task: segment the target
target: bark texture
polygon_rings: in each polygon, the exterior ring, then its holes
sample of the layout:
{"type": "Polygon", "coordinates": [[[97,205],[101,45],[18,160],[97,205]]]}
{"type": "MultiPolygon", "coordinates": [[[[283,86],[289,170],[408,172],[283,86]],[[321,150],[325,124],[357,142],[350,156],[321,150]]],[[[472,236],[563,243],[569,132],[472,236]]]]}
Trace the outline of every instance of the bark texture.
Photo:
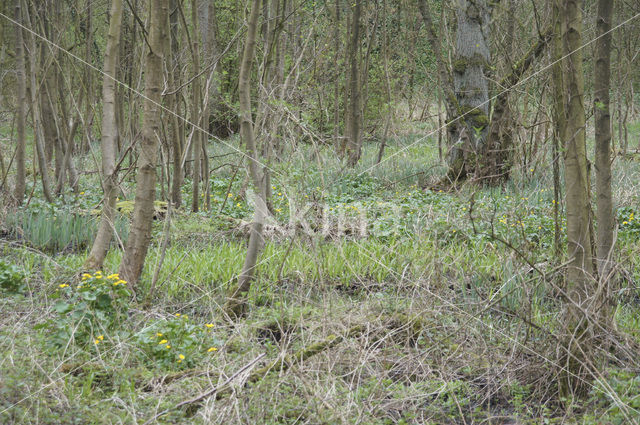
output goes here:
{"type": "MultiPolygon", "coordinates": [[[[17,70],[18,92],[16,116],[17,143],[16,150],[16,181],[14,189],[14,196],[18,204],[22,204],[24,200],[26,183],[25,156],[26,141],[25,136],[25,128],[26,124],[25,107],[27,101],[25,64],[24,43],[22,28],[16,29],[16,60],[17,70]]],[[[14,0],[14,17],[17,22],[22,23],[21,0],[14,0]]]]}
{"type": "Polygon", "coordinates": [[[567,251],[569,258],[566,276],[566,301],[563,323],[564,327],[559,362],[562,369],[559,374],[559,388],[561,396],[569,398],[585,395],[588,389],[589,376],[585,363],[591,352],[590,324],[588,314],[592,297],[590,288],[593,274],[592,245],[590,230],[590,206],[588,170],[586,152],[584,94],[584,83],[581,46],[582,30],[582,2],[578,0],[560,0],[559,13],[561,17],[562,67],[562,91],[565,95],[562,111],[562,119],[561,138],[564,148],[565,180],[565,199],[567,222],[567,251]]]}
{"type": "Polygon", "coordinates": [[[450,168],[448,178],[454,181],[466,177],[468,173],[472,172],[477,162],[477,154],[484,149],[489,121],[489,106],[488,84],[485,75],[485,71],[489,65],[490,53],[487,42],[487,27],[490,15],[486,0],[459,0],[456,9],[457,22],[456,43],[456,52],[453,64],[453,79],[455,94],[457,102],[458,115],[464,115],[464,122],[459,121],[450,125],[448,130],[451,143],[447,158],[450,168]]]}
{"type": "Polygon", "coordinates": [[[121,0],[112,0],[110,15],[109,29],[104,59],[104,74],[102,91],[103,101],[102,131],[101,133],[102,171],[104,199],[98,231],[91,250],[83,267],[88,270],[96,270],[101,268],[109,248],[114,230],[117,181],[116,161],[119,131],[116,118],[116,67],[118,60],[123,9],[121,0]]]}
{"type": "Polygon", "coordinates": [[[247,296],[254,278],[257,259],[262,246],[263,239],[262,232],[265,218],[267,214],[265,180],[266,169],[261,173],[255,139],[251,105],[250,89],[251,71],[254,55],[258,20],[260,12],[260,0],[253,0],[248,25],[247,33],[239,75],[239,94],[241,135],[245,145],[248,158],[248,168],[253,183],[255,204],[254,216],[251,227],[247,252],[241,273],[238,279],[238,284],[230,291],[230,295],[224,307],[224,311],[229,318],[234,319],[240,317],[244,314],[247,296]]]}
{"type": "Polygon", "coordinates": [[[156,175],[156,168],[158,153],[158,139],[161,133],[160,126],[160,112],[161,92],[163,85],[163,33],[168,27],[167,22],[168,0],[152,0],[150,4],[149,35],[149,43],[145,69],[145,86],[144,117],[142,125],[142,139],[138,149],[138,170],[136,178],[136,186],[135,203],[129,235],[120,269],[120,274],[123,279],[134,285],[139,281],[151,237],[151,232],[154,210],[156,175]]]}
{"type": "Polygon", "coordinates": [[[594,76],[595,144],[596,193],[597,245],[598,273],[604,283],[608,281],[611,268],[611,257],[613,246],[613,237],[614,221],[611,180],[611,129],[610,106],[610,65],[611,37],[610,29],[612,20],[613,0],[599,0],[598,5],[597,26],[596,57],[594,76]]]}

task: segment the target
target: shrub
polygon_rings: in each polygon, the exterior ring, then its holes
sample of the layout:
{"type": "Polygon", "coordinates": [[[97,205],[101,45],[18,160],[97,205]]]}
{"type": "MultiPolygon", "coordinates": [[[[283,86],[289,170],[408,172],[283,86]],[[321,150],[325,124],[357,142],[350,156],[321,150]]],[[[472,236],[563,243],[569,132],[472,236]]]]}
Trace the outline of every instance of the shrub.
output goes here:
{"type": "Polygon", "coordinates": [[[103,276],[101,270],[93,274],[83,274],[81,282],[75,286],[64,283],[58,285],[54,298],[59,298],[54,307],[58,315],[55,319],[50,320],[40,327],[48,329],[51,333],[49,337],[52,344],[57,347],[62,347],[71,341],[84,348],[90,344],[97,345],[103,343],[105,339],[105,334],[112,332],[121,332],[122,324],[127,315],[130,293],[126,286],[126,282],[116,274],[103,276]]]}
{"type": "Polygon", "coordinates": [[[18,293],[23,289],[25,276],[21,269],[14,265],[0,260],[0,287],[4,292],[11,293],[18,293]]]}

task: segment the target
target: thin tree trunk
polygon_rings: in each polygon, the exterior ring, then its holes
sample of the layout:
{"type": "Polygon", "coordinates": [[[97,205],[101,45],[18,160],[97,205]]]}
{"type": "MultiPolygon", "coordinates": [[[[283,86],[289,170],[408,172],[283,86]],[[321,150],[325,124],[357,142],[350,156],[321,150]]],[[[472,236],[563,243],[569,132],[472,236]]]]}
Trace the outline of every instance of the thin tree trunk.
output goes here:
{"type": "MultiPolygon", "coordinates": [[[[32,112],[35,146],[36,148],[34,153],[37,158],[38,167],[41,175],[43,190],[43,194],[47,202],[53,202],[51,191],[50,177],[49,176],[44,145],[44,138],[40,107],[38,100],[38,88],[36,74],[38,67],[37,58],[37,54],[30,54],[30,78],[31,108],[32,112]]],[[[37,52],[35,36],[31,34],[30,41],[31,52],[37,52]]],[[[33,23],[29,16],[27,16],[27,21],[33,23]]],[[[28,8],[23,10],[28,15],[28,8]]]]}
{"type": "MultiPolygon", "coordinates": [[[[17,124],[16,171],[16,182],[14,190],[14,197],[20,206],[24,200],[26,184],[25,153],[26,144],[25,131],[26,122],[25,105],[27,101],[26,96],[26,83],[24,42],[22,28],[16,29],[16,60],[18,85],[17,108],[17,124]]],[[[23,22],[21,7],[21,0],[14,0],[14,11],[15,20],[19,23],[23,22]]]]}
{"type": "MultiPolygon", "coordinates": [[[[611,175],[611,131],[610,108],[610,67],[611,35],[610,31],[613,11],[613,0],[598,0],[597,33],[594,76],[595,145],[596,193],[597,246],[596,251],[599,274],[603,291],[602,298],[606,305],[609,296],[608,291],[612,261],[614,220],[612,196],[611,175]]],[[[605,311],[605,316],[609,315],[605,311]]]]}
{"type": "Polygon", "coordinates": [[[119,49],[122,20],[122,0],[112,0],[110,15],[109,29],[104,59],[104,73],[102,93],[103,99],[102,135],[101,139],[102,161],[102,171],[104,199],[98,231],[89,255],[85,261],[84,268],[88,270],[101,269],[110,245],[114,229],[117,181],[116,158],[119,132],[116,119],[116,103],[115,80],[119,49]]]}
{"type": "MultiPolygon", "coordinates": [[[[171,115],[172,150],[173,170],[171,196],[172,201],[175,207],[178,208],[182,205],[182,199],[181,188],[183,180],[183,174],[182,161],[184,142],[184,125],[182,120],[177,117],[181,116],[180,99],[180,95],[178,92],[168,97],[169,109],[175,113],[171,115]]],[[[177,0],[170,0],[170,14],[169,18],[170,34],[170,63],[168,75],[169,77],[169,84],[172,90],[176,90],[180,85],[179,43],[178,42],[178,7],[177,0]]]]}
{"type": "Polygon", "coordinates": [[[350,74],[350,132],[347,146],[348,158],[348,165],[352,167],[356,165],[360,158],[361,152],[361,121],[362,117],[361,104],[360,69],[359,47],[360,45],[360,20],[363,0],[355,0],[353,11],[351,41],[351,46],[349,52],[350,74]]]}
{"type": "Polygon", "coordinates": [[[192,199],[191,208],[193,212],[198,212],[199,206],[201,171],[201,157],[203,133],[200,129],[202,116],[202,93],[199,74],[200,70],[200,57],[199,44],[200,36],[198,28],[197,0],[193,0],[192,9],[192,23],[194,30],[192,36],[192,42],[191,51],[193,63],[193,73],[195,77],[192,83],[192,108],[191,119],[193,123],[192,134],[192,157],[193,161],[192,176],[192,199]]]}
{"type": "Polygon", "coordinates": [[[253,0],[249,19],[246,40],[239,75],[239,93],[241,134],[245,144],[248,157],[248,166],[254,188],[255,208],[250,234],[247,252],[241,273],[238,279],[238,285],[232,289],[224,307],[225,313],[232,319],[242,316],[244,312],[248,293],[255,274],[257,259],[262,246],[262,233],[264,221],[267,213],[265,198],[266,194],[264,175],[268,171],[260,172],[252,118],[250,91],[251,70],[254,54],[258,19],[260,12],[260,0],[253,0]]]}
{"type": "Polygon", "coordinates": [[[149,26],[149,50],[147,54],[145,69],[145,87],[144,116],[142,126],[142,139],[139,145],[138,171],[136,178],[136,188],[135,203],[131,225],[123,260],[120,266],[120,273],[123,279],[135,286],[141,275],[150,241],[154,210],[156,175],[156,166],[158,154],[158,139],[161,133],[160,128],[160,114],[161,92],[163,85],[163,32],[167,29],[168,0],[151,0],[149,26]]]}

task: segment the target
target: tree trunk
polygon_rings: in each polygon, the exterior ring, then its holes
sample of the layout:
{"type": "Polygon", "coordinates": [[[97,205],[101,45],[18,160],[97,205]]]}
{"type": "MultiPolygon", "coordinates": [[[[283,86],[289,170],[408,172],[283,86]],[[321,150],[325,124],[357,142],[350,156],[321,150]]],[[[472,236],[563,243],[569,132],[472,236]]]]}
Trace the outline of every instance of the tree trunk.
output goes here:
{"type": "Polygon", "coordinates": [[[589,375],[586,368],[585,362],[592,350],[589,337],[590,327],[585,311],[589,308],[590,288],[593,271],[590,228],[590,208],[585,133],[584,84],[581,44],[582,24],[581,0],[557,0],[561,1],[559,14],[562,26],[562,69],[564,102],[561,134],[564,148],[565,176],[565,198],[567,222],[567,251],[569,260],[566,277],[564,324],[559,365],[564,368],[559,374],[559,388],[561,396],[569,398],[586,394],[588,387],[589,375]]]}
{"type": "MultiPolygon", "coordinates": [[[[608,287],[610,276],[612,261],[614,218],[612,197],[611,174],[611,130],[610,107],[610,67],[611,35],[610,31],[613,11],[613,0],[598,0],[596,53],[595,57],[594,82],[595,141],[596,196],[597,244],[596,252],[601,288],[602,300],[606,306],[609,295],[608,287]]],[[[607,318],[608,314],[606,307],[603,316],[607,318]]]]}
{"type": "Polygon", "coordinates": [[[350,128],[349,137],[347,146],[348,160],[348,165],[354,167],[360,159],[362,146],[361,129],[362,112],[361,103],[360,64],[359,51],[360,53],[360,21],[362,5],[363,0],[355,0],[353,12],[351,37],[351,46],[349,51],[350,73],[350,118],[349,122],[350,128]]]}
{"type": "Polygon", "coordinates": [[[167,20],[168,0],[151,0],[149,26],[149,50],[147,54],[145,69],[145,86],[144,117],[142,125],[142,139],[139,145],[138,171],[136,178],[136,190],[134,210],[128,239],[120,270],[121,277],[134,285],[139,281],[150,241],[154,210],[156,175],[156,167],[158,152],[158,138],[161,134],[160,127],[160,114],[161,92],[163,85],[163,33],[168,26],[167,20]]]}
{"type": "Polygon", "coordinates": [[[200,36],[198,28],[197,0],[194,0],[192,6],[192,23],[194,30],[192,36],[192,42],[191,51],[193,63],[193,70],[194,78],[192,84],[192,108],[191,119],[193,124],[192,133],[192,157],[193,161],[192,176],[192,202],[191,206],[192,212],[198,212],[199,206],[201,171],[201,157],[203,133],[200,129],[202,126],[202,93],[199,74],[200,70],[200,59],[199,42],[200,36]]]}
{"type": "MultiPolygon", "coordinates": [[[[47,202],[53,202],[53,198],[51,192],[51,185],[48,170],[44,142],[44,137],[42,125],[42,121],[40,107],[38,100],[38,87],[36,75],[38,68],[37,54],[30,54],[30,81],[31,109],[33,121],[33,126],[35,145],[36,148],[34,153],[37,158],[38,167],[41,175],[43,190],[43,194],[47,202]]],[[[30,45],[32,52],[37,52],[35,35],[31,34],[30,45]]],[[[28,17],[26,20],[34,26],[33,20],[28,17]]],[[[28,14],[28,8],[24,12],[28,14]]]]}
{"type": "Polygon", "coordinates": [[[459,0],[456,12],[457,19],[456,54],[453,65],[453,80],[458,109],[457,114],[462,115],[466,114],[463,121],[450,126],[449,131],[451,145],[448,155],[449,171],[448,178],[453,181],[463,178],[472,173],[477,165],[477,155],[484,149],[489,121],[489,108],[488,85],[485,75],[485,71],[489,65],[490,53],[487,42],[486,29],[489,19],[489,11],[486,0],[459,0]]]}
{"type": "Polygon", "coordinates": [[[122,19],[122,0],[112,0],[110,15],[109,29],[104,59],[104,73],[102,93],[103,97],[103,110],[101,140],[102,162],[102,171],[104,198],[99,227],[91,250],[84,264],[85,270],[94,270],[101,269],[110,245],[114,230],[117,178],[116,161],[119,132],[116,120],[116,94],[115,89],[116,67],[118,59],[122,19]]]}
{"type": "MultiPolygon", "coordinates": [[[[26,118],[25,120],[26,88],[25,59],[23,33],[21,27],[16,30],[16,60],[18,85],[17,108],[16,116],[17,134],[16,161],[16,181],[14,191],[14,197],[20,206],[24,200],[26,183],[25,154],[26,143],[25,134],[26,118]]],[[[15,20],[19,23],[23,22],[21,7],[21,0],[15,0],[14,10],[15,12],[15,20]]]]}
{"type": "Polygon", "coordinates": [[[241,135],[244,141],[248,158],[248,165],[254,188],[255,208],[246,257],[237,284],[231,291],[224,308],[225,313],[232,319],[242,316],[245,309],[247,296],[254,276],[258,256],[262,246],[262,229],[267,212],[265,199],[266,195],[264,175],[268,171],[260,172],[253,125],[250,92],[251,71],[254,54],[258,19],[260,12],[260,0],[253,0],[248,25],[246,40],[240,68],[238,89],[239,93],[241,135]]]}
{"type": "MultiPolygon", "coordinates": [[[[180,99],[179,91],[168,97],[169,109],[175,113],[171,115],[171,129],[173,170],[171,196],[174,207],[179,208],[182,203],[182,199],[181,188],[183,180],[183,174],[182,161],[184,142],[184,122],[178,117],[181,116],[180,99]]],[[[170,65],[168,74],[169,78],[169,84],[172,90],[176,90],[180,85],[180,71],[179,54],[178,31],[178,7],[177,0],[170,0],[170,14],[169,18],[170,34],[170,65]]]]}

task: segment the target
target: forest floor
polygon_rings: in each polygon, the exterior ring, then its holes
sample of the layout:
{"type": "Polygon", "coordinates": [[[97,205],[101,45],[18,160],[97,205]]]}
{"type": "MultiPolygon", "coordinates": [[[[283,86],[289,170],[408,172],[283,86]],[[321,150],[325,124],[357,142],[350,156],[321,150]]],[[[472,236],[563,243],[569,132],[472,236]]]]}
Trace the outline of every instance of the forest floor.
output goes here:
{"type": "MultiPolygon", "coordinates": [[[[37,187],[26,208],[0,212],[0,281],[6,282],[23,273],[24,284],[0,288],[0,424],[140,424],[169,409],[152,423],[299,424],[523,424],[558,423],[605,424],[640,423],[640,363],[635,350],[640,342],[640,169],[640,157],[616,158],[613,184],[618,224],[616,257],[619,272],[613,288],[614,314],[619,334],[598,361],[601,374],[589,383],[589,397],[572,403],[558,398],[556,341],[561,305],[557,289],[562,280],[562,258],[554,251],[554,194],[550,167],[539,152],[532,162],[516,165],[512,180],[502,187],[489,188],[467,185],[452,193],[420,188],[443,173],[439,160],[434,142],[409,135],[388,145],[386,155],[397,154],[373,169],[378,145],[367,144],[359,167],[345,171],[328,147],[304,149],[285,162],[272,164],[273,219],[266,227],[266,245],[261,255],[246,317],[231,326],[221,315],[220,307],[242,264],[251,209],[243,190],[244,170],[235,174],[229,148],[212,145],[211,211],[205,212],[168,211],[159,203],[153,240],[134,302],[122,291],[118,302],[107,308],[101,303],[102,285],[114,285],[122,251],[113,248],[100,275],[82,269],[102,195],[96,174],[83,174],[80,194],[66,193],[54,206],[42,202],[37,187]],[[217,395],[174,409],[177,404],[202,394],[221,384],[217,395]]],[[[133,193],[132,183],[125,181],[117,226],[122,239],[133,193]]],[[[184,205],[190,205],[190,182],[184,183],[184,205]]],[[[91,154],[83,160],[94,165],[91,154]]]]}

